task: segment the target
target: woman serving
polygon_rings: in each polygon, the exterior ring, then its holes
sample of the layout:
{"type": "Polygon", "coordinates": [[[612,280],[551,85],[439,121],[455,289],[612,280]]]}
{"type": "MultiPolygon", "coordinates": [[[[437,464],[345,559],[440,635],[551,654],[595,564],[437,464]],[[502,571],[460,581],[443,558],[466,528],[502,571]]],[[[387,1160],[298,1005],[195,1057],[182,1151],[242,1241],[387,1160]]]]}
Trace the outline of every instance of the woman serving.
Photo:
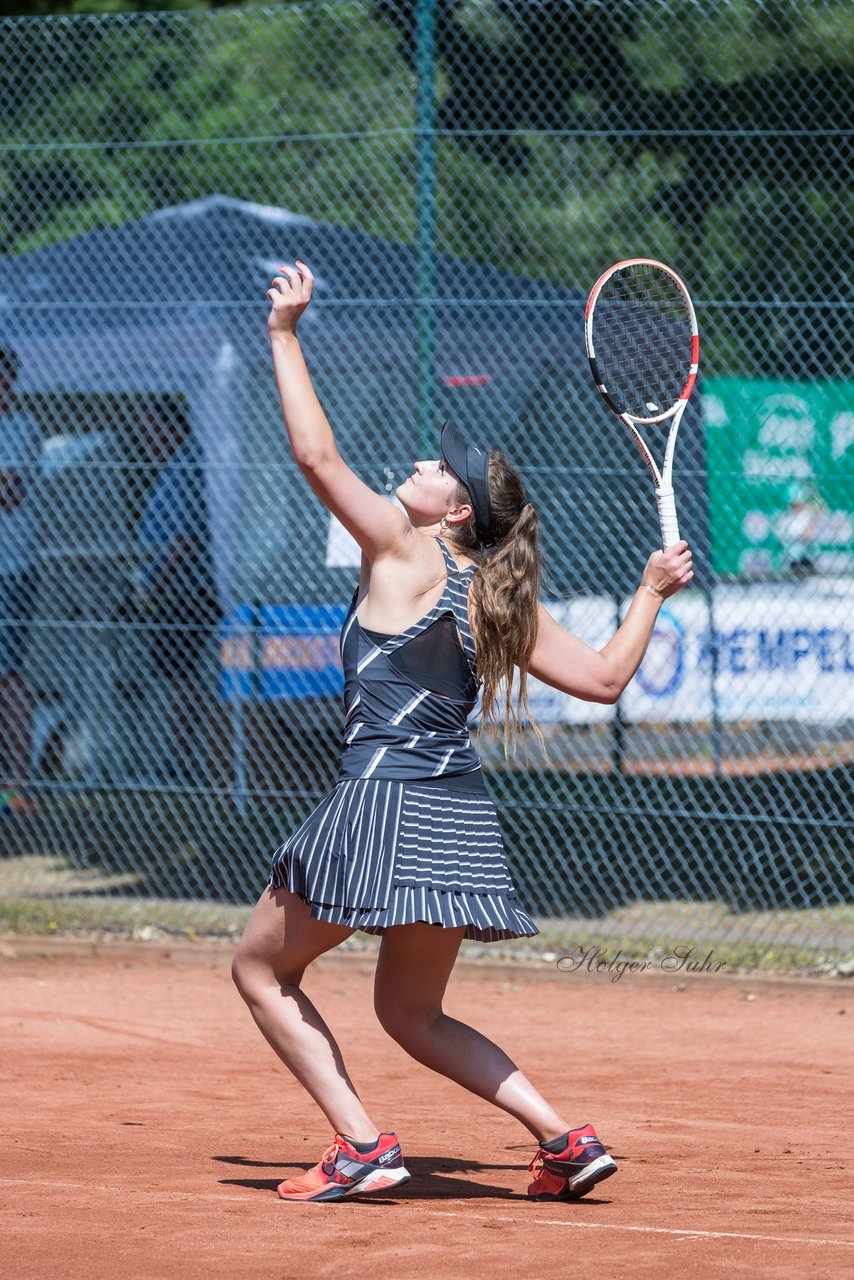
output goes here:
{"type": "Polygon", "coordinates": [[[235,956],[234,979],[263,1035],[325,1114],[336,1135],[319,1165],[278,1187],[284,1200],[327,1200],[384,1190],[409,1180],[396,1133],[378,1128],[363,1107],[332,1033],[300,988],[306,966],[359,929],[381,935],[375,985],[375,1008],[381,1025],[412,1057],[516,1117],[538,1141],[528,1195],[535,1199],[577,1199],[617,1169],[590,1124],[575,1127],[542,1096],[497,1045],[441,1010],[444,993],[463,937],[487,942],[536,934],[537,929],[515,896],[496,816],[466,724],[480,693],[483,720],[493,715],[504,686],[504,729],[512,738],[527,710],[526,683],[529,674],[573,696],[601,703],[615,703],[642,661],[661,602],[692,580],[691,555],[685,542],[651,556],[624,622],[600,652],[555,623],[540,603],[539,519],[516,472],[502,453],[469,447],[452,424],[443,426],[439,460],[415,462],[413,473],[397,490],[401,510],[365,485],[343,461],[309,376],[297,336],[297,321],[310,302],[314,277],[299,260],[272,281],[268,327],[282,412],[294,458],[314,492],[355,538],[362,550],[361,578],[341,633],[345,716],[338,785],[274,856],[269,884],[254,910],[235,956]]]}

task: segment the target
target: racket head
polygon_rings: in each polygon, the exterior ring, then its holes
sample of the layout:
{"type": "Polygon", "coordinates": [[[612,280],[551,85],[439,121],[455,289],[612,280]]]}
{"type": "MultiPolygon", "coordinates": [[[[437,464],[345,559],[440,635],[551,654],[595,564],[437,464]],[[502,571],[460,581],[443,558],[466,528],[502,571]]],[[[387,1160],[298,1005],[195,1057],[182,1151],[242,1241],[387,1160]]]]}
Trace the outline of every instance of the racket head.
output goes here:
{"type": "Polygon", "coordinates": [[[654,424],[669,418],[690,398],[696,379],[699,361],[699,337],[695,311],[686,285],[672,268],[654,259],[637,258],[618,262],[601,275],[589,293],[585,309],[585,340],[592,373],[598,389],[613,411],[636,422],[654,424]]]}

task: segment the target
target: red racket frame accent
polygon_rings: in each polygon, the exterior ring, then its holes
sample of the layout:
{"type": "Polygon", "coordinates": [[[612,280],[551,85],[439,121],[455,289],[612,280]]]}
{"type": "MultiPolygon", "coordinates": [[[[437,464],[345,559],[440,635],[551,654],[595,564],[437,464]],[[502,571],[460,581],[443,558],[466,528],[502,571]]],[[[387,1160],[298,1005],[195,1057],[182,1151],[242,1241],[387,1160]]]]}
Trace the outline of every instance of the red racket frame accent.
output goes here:
{"type": "Polygon", "coordinates": [[[624,416],[611,400],[607,392],[597,378],[591,319],[599,293],[607,280],[618,271],[630,266],[642,265],[656,268],[667,274],[676,284],[685,301],[691,323],[691,362],[688,378],[677,399],[664,412],[648,418],[632,418],[636,423],[655,424],[665,420],[676,412],[681,402],[687,402],[691,395],[697,378],[699,362],[699,334],[695,311],[687,286],[675,270],[660,261],[646,258],[633,258],[615,263],[598,278],[589,293],[585,307],[585,339],[588,357],[597,387],[609,406],[620,416],[624,416]]]}

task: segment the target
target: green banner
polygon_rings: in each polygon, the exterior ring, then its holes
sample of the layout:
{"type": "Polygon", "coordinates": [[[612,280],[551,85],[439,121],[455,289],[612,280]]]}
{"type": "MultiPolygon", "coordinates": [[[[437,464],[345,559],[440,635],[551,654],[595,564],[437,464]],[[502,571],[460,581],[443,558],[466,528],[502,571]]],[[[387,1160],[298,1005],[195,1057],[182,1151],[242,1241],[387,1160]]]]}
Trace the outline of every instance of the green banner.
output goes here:
{"type": "Polygon", "coordinates": [[[803,382],[720,378],[703,383],[703,408],[709,477],[709,504],[713,567],[718,574],[745,578],[792,577],[813,572],[831,574],[854,572],[854,382],[803,382]]]}

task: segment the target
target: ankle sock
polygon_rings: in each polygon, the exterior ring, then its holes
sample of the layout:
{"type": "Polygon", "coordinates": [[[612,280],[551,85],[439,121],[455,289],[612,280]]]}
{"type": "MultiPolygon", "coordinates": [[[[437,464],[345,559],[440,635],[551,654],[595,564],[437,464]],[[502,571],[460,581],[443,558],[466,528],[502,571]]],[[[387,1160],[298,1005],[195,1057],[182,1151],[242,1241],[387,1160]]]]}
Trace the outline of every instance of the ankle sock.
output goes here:
{"type": "Polygon", "coordinates": [[[548,1142],[541,1144],[542,1149],[546,1150],[552,1153],[557,1154],[561,1153],[567,1146],[568,1135],[569,1131],[566,1133],[548,1142]]]}
{"type": "Polygon", "coordinates": [[[366,1143],[360,1143],[356,1142],[351,1138],[346,1135],[342,1135],[355,1151],[361,1154],[366,1154],[374,1150],[377,1146],[379,1141],[379,1137],[372,1142],[366,1143]]]}

